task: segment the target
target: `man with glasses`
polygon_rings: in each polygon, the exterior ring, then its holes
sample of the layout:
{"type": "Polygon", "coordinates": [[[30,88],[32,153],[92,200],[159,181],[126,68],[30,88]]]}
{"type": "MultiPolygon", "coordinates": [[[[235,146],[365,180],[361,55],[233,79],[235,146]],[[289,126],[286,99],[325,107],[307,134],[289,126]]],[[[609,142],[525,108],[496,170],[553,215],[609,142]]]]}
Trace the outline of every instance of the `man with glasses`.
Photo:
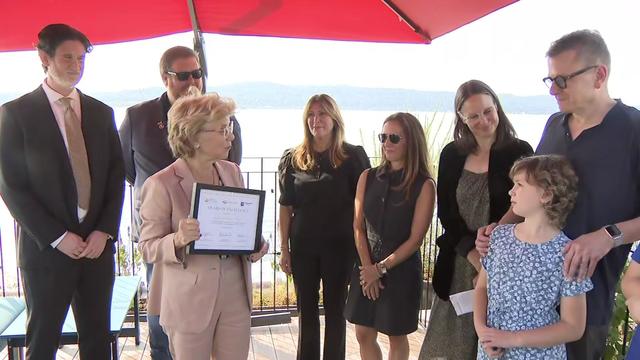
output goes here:
{"type": "MultiPolygon", "coordinates": [[[[167,91],[159,97],[133,106],[128,109],[120,128],[120,136],[124,158],[127,181],[134,186],[133,228],[131,234],[133,241],[138,242],[141,220],[139,215],[140,205],[140,193],[143,184],[146,179],[175,161],[168,143],[168,119],[167,114],[173,103],[179,98],[188,93],[190,86],[203,91],[203,71],[200,66],[197,54],[192,49],[182,46],[176,46],[165,51],[160,60],[160,75],[167,91]]],[[[158,316],[148,316],[149,338],[152,359],[157,360],[171,359],[167,337],[160,325],[158,316]]],[[[232,116],[231,121],[234,137],[228,160],[240,164],[242,154],[241,131],[236,118],[232,116]]],[[[153,268],[153,264],[147,264],[147,287],[149,288],[153,268]]]]}
{"type": "MultiPolygon", "coordinates": [[[[556,98],[560,111],[549,118],[535,154],[563,154],[570,160],[579,178],[579,196],[563,230],[573,240],[565,249],[565,276],[572,279],[590,277],[595,288],[587,294],[587,322],[584,335],[580,340],[566,345],[569,360],[598,359],[602,358],[612,315],[614,293],[632,243],[640,237],[640,111],[611,98],[608,91],[608,81],[611,67],[610,54],[602,37],[597,31],[581,30],[564,36],[553,43],[547,53],[549,74],[543,81],[550,87],[550,94],[556,98]]],[[[479,230],[476,245],[481,254],[486,254],[489,245],[487,236],[494,226],[479,230]]],[[[518,220],[510,210],[502,219],[500,223],[512,223],[518,220]]]]}

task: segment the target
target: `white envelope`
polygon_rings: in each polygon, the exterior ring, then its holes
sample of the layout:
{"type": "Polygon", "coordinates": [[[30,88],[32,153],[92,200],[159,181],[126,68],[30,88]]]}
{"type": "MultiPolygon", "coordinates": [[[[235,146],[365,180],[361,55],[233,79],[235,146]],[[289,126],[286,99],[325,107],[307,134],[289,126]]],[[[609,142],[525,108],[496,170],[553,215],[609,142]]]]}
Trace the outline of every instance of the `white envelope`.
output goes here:
{"type": "Polygon", "coordinates": [[[473,312],[474,289],[462,292],[450,295],[449,299],[455,310],[458,316],[473,312]]]}

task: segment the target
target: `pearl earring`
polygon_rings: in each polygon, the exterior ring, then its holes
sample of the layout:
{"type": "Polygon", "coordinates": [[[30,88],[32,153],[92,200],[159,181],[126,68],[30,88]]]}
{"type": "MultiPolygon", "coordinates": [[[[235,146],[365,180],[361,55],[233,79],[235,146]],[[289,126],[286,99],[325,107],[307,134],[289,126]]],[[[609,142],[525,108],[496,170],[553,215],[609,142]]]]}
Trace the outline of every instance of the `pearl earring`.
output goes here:
{"type": "Polygon", "coordinates": [[[194,146],[196,149],[200,148],[200,144],[199,143],[195,143],[197,144],[194,144],[194,146]]]}

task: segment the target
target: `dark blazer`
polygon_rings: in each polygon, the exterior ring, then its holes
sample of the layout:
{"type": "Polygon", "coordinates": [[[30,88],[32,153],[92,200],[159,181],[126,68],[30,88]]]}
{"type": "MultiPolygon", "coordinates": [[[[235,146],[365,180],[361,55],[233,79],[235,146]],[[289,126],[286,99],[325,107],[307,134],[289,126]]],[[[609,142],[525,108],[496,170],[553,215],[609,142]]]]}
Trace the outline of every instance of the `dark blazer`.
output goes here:
{"type": "MultiPolygon", "coordinates": [[[[138,241],[140,225],[139,213],[140,205],[140,192],[145,181],[151,176],[170,165],[176,160],[172,153],[167,139],[168,135],[167,113],[169,109],[169,105],[166,92],[162,96],[133,106],[127,109],[125,117],[120,127],[119,132],[125,166],[127,182],[134,186],[134,227],[132,234],[134,241],[138,241]]],[[[233,122],[235,139],[233,141],[228,160],[240,165],[242,153],[241,127],[233,115],[230,120],[233,122]]]]}
{"type": "MultiPolygon", "coordinates": [[[[68,230],[85,238],[95,229],[112,235],[117,240],[124,192],[124,169],[118,136],[116,131],[112,109],[98,100],[80,93],[83,130],[91,176],[90,208],[83,222],[79,223],[77,212],[77,195],[71,166],[63,138],[44,90],[40,87],[34,91],[4,105],[0,109],[0,193],[12,215],[22,228],[18,242],[18,260],[21,267],[43,267],[59,264],[69,264],[72,260],[49,245],[68,230]]],[[[114,246],[111,242],[106,245],[114,252],[114,246]]]]}
{"type": "Polygon", "coordinates": [[[175,161],[167,140],[168,128],[166,121],[166,113],[163,109],[161,98],[157,98],[138,104],[127,109],[125,117],[120,126],[119,133],[125,166],[126,180],[137,189],[141,189],[143,184],[146,179],[171,164],[175,161]]]}
{"type": "MultiPolygon", "coordinates": [[[[456,191],[467,156],[460,152],[453,141],[445,146],[441,153],[439,161],[437,195],[438,216],[445,232],[436,241],[439,251],[434,270],[433,281],[433,286],[436,293],[441,299],[448,300],[456,254],[465,258],[470,250],[475,247],[476,233],[469,230],[459,212],[456,196],[456,191]]],[[[506,213],[510,206],[510,199],[508,192],[514,184],[509,177],[509,172],[514,162],[519,159],[533,154],[533,149],[526,141],[518,140],[496,149],[491,148],[488,171],[488,181],[490,204],[490,212],[489,223],[496,222],[506,213]]]]}

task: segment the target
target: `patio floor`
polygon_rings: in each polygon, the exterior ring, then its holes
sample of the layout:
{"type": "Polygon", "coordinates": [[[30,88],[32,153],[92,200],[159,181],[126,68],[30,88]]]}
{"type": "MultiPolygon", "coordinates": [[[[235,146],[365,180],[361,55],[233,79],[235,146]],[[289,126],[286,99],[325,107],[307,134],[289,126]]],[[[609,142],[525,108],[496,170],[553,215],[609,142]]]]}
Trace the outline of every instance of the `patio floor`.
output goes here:
{"type": "MultiPolygon", "coordinates": [[[[295,360],[298,333],[297,318],[293,317],[291,323],[271,326],[255,327],[251,329],[251,342],[248,360],[295,360]]],[[[133,338],[120,338],[119,342],[120,360],[150,360],[149,348],[147,342],[147,323],[141,323],[141,344],[136,346],[133,338]]],[[[348,323],[347,328],[346,350],[347,354],[346,359],[351,360],[356,360],[360,359],[357,341],[355,337],[355,330],[353,325],[348,323]]],[[[423,328],[419,326],[417,331],[409,336],[411,354],[410,359],[417,359],[425,332],[423,328]]],[[[79,359],[77,346],[63,346],[58,352],[57,359],[64,360],[79,359]]],[[[388,350],[388,343],[386,335],[380,335],[378,339],[384,355],[388,350]]],[[[0,353],[0,359],[7,359],[6,349],[0,353]]],[[[320,321],[324,329],[324,317],[320,321]]]]}

